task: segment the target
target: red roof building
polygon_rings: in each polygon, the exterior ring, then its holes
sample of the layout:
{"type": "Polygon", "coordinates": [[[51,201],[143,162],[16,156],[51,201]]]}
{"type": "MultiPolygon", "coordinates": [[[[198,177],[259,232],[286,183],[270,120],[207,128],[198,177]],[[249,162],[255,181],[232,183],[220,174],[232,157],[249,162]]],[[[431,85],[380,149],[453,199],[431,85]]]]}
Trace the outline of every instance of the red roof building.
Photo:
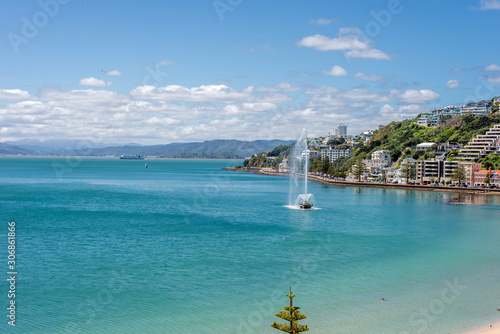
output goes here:
{"type": "Polygon", "coordinates": [[[489,184],[500,186],[500,170],[481,170],[474,173],[474,178],[473,176],[474,183],[472,184],[477,185],[486,185],[486,177],[488,174],[489,178],[489,184]]]}

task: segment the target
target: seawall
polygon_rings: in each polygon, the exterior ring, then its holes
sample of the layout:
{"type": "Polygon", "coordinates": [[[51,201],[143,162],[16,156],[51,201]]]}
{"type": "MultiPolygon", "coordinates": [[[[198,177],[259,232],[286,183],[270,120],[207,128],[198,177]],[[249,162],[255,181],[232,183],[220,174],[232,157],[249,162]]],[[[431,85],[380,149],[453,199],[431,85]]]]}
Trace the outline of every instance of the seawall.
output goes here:
{"type": "MultiPolygon", "coordinates": [[[[309,175],[307,179],[317,182],[330,185],[354,187],[383,188],[412,190],[427,191],[449,192],[464,193],[468,193],[490,195],[496,195],[500,196],[500,189],[486,189],[482,188],[458,187],[441,186],[419,185],[396,184],[372,182],[355,182],[334,180],[318,176],[309,175]]],[[[250,169],[250,170],[239,168],[222,168],[225,170],[243,172],[249,172],[262,175],[277,176],[288,177],[288,173],[269,172],[258,169],[250,169]]]]}

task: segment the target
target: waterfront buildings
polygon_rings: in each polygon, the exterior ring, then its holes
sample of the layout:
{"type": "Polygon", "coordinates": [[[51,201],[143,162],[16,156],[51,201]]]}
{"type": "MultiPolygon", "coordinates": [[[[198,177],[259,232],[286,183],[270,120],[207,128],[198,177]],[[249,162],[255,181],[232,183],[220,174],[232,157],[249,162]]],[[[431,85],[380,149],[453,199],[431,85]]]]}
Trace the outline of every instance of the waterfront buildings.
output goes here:
{"type": "Polygon", "coordinates": [[[321,156],[321,152],[318,151],[314,149],[310,149],[309,152],[309,157],[313,158],[315,157],[319,157],[321,156]]]}
{"type": "Polygon", "coordinates": [[[353,155],[353,150],[351,149],[335,149],[331,147],[328,147],[328,148],[321,151],[321,158],[323,158],[328,157],[330,162],[332,162],[336,160],[341,157],[352,157],[353,155]]]}
{"type": "Polygon", "coordinates": [[[498,187],[500,187],[500,170],[481,170],[475,173],[474,172],[473,184],[477,186],[494,185],[498,187]]]}
{"type": "Polygon", "coordinates": [[[392,161],[391,154],[390,156],[390,151],[384,150],[380,150],[372,153],[371,158],[372,159],[363,160],[366,169],[370,172],[374,172],[378,169],[390,166],[392,161]]]}
{"type": "Polygon", "coordinates": [[[497,124],[483,135],[479,135],[477,136],[463,148],[460,151],[458,155],[459,158],[467,161],[477,160],[486,156],[492,153],[500,153],[500,124],[497,124]]]}

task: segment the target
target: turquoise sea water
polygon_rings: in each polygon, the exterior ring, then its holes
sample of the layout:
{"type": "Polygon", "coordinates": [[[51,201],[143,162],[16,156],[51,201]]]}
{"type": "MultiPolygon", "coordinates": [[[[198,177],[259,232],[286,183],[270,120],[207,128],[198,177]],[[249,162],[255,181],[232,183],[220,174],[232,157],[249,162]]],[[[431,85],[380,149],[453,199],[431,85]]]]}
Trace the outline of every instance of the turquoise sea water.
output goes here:
{"type": "Polygon", "coordinates": [[[500,319],[500,199],[493,197],[378,189],[339,187],[310,183],[309,190],[315,194],[319,210],[309,211],[287,209],[289,181],[285,178],[223,171],[219,168],[234,165],[235,161],[154,160],[126,161],[116,159],[0,158],[1,253],[0,272],[7,279],[7,230],[9,221],[16,221],[17,262],[16,291],[16,328],[7,325],[8,283],[0,285],[2,299],[0,333],[279,333],[268,325],[278,319],[273,315],[289,302],[285,295],[291,285],[296,296],[295,302],[308,317],[309,333],[455,333],[500,319]]]}

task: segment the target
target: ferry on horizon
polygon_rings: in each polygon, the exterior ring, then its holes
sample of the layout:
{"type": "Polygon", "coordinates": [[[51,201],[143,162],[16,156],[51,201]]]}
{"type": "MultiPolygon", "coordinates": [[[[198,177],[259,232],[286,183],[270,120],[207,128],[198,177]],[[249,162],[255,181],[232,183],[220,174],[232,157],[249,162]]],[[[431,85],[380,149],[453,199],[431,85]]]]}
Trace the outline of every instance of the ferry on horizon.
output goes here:
{"type": "Polygon", "coordinates": [[[143,157],[139,155],[122,155],[121,154],[120,159],[125,159],[140,160],[144,160],[144,157],[143,157]]]}

